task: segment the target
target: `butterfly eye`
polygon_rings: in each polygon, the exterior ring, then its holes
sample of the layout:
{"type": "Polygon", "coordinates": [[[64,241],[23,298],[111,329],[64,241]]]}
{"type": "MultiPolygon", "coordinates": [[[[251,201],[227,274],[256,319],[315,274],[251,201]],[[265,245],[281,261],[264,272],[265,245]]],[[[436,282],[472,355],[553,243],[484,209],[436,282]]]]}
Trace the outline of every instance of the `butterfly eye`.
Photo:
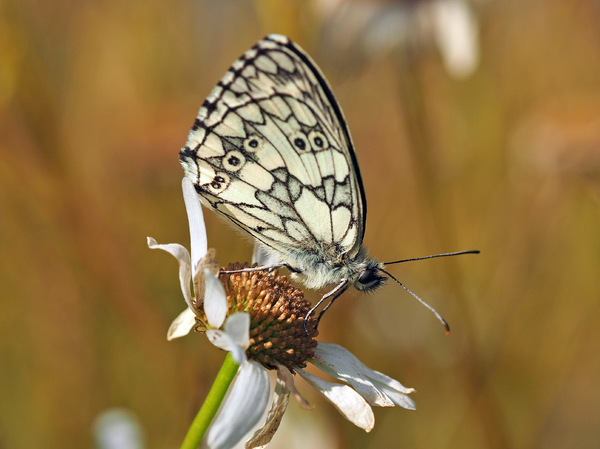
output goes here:
{"type": "Polygon", "coordinates": [[[262,146],[263,140],[256,136],[251,136],[247,138],[243,141],[243,146],[246,151],[251,152],[258,151],[262,146]]]}
{"type": "Polygon", "coordinates": [[[222,173],[217,173],[211,182],[205,185],[211,193],[215,194],[219,194],[223,192],[228,187],[230,183],[230,178],[228,174],[222,173]]]}
{"type": "Polygon", "coordinates": [[[307,138],[303,133],[299,132],[298,132],[291,136],[291,141],[293,145],[297,150],[302,151],[302,152],[310,149],[310,145],[307,138]]]}
{"type": "Polygon", "coordinates": [[[231,172],[237,172],[242,168],[246,161],[246,157],[240,152],[235,150],[229,152],[223,157],[222,162],[223,167],[227,170],[231,172]]]}
{"type": "Polygon", "coordinates": [[[325,149],[329,147],[328,142],[326,137],[323,133],[314,130],[309,133],[308,137],[311,143],[313,151],[319,151],[325,149]]]}
{"type": "Polygon", "coordinates": [[[372,291],[383,284],[387,278],[384,276],[380,275],[375,266],[371,266],[366,268],[353,285],[360,291],[372,291]]]}

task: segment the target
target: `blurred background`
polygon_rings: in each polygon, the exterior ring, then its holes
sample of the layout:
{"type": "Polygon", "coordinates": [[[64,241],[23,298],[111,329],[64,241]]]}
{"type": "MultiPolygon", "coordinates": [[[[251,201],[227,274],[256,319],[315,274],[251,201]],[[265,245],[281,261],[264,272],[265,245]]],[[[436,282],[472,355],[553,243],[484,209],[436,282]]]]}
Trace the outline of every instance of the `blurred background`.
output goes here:
{"type": "MultiPolygon", "coordinates": [[[[107,410],[115,409],[137,428],[138,448],[177,448],[225,356],[198,334],[167,343],[167,326],[183,308],[175,261],[169,255],[147,249],[146,237],[189,245],[187,222],[181,194],[178,154],[200,105],[231,63],[265,34],[288,34],[311,55],[327,76],[345,112],[356,146],[369,205],[365,244],[375,258],[385,261],[465,249],[481,249],[482,254],[398,265],[389,268],[405,284],[438,309],[453,328],[448,338],[435,318],[397,285],[390,284],[371,296],[347,292],[322,320],[320,340],[341,343],[370,366],[416,388],[417,411],[377,409],[375,429],[367,435],[347,422],[300,380],[298,386],[317,407],[309,412],[292,403],[272,448],[592,448],[600,442],[600,278],[600,2],[540,0],[331,1],[61,1],[7,0],[0,5],[0,448],[94,448],[107,410]]],[[[250,260],[251,243],[207,211],[208,245],[217,248],[220,263],[250,260]]]]}

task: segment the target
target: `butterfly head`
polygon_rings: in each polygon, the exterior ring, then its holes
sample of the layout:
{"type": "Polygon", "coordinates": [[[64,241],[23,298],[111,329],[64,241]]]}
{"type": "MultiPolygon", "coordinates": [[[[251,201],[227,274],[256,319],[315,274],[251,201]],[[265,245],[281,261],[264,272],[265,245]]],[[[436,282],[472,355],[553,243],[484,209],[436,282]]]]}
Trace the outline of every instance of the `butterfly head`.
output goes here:
{"type": "Polygon", "coordinates": [[[383,264],[374,260],[368,260],[362,271],[354,281],[353,285],[358,291],[371,292],[383,285],[386,281],[387,277],[383,275],[380,270],[383,266],[383,264]]]}

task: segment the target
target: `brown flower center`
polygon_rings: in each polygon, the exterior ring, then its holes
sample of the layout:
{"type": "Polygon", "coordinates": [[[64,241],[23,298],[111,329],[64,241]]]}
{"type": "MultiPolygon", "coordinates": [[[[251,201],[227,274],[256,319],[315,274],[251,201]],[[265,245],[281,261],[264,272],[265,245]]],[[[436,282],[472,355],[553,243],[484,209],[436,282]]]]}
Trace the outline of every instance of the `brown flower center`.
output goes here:
{"type": "MultiPolygon", "coordinates": [[[[313,339],[318,335],[316,319],[311,316],[305,330],[304,319],[310,308],[310,303],[304,299],[303,292],[290,284],[285,276],[277,276],[276,270],[270,273],[263,271],[242,272],[218,275],[225,288],[228,304],[228,315],[238,312],[248,312],[251,318],[250,333],[250,345],[247,351],[248,357],[258,361],[268,368],[274,368],[276,364],[284,365],[293,372],[294,367],[305,367],[307,359],[312,358],[317,342],[313,339]]],[[[235,263],[227,266],[226,271],[232,271],[247,268],[248,264],[235,263]]]]}

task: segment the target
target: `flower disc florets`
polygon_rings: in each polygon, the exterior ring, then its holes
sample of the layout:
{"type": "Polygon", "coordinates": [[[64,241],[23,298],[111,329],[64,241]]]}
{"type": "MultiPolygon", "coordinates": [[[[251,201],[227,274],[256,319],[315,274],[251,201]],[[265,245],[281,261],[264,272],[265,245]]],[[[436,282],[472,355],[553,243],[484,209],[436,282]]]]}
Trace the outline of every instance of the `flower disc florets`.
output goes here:
{"type": "MultiPolygon", "coordinates": [[[[250,345],[246,351],[249,358],[256,360],[268,368],[273,368],[278,364],[285,366],[293,372],[294,368],[306,367],[306,360],[312,358],[317,342],[313,339],[318,335],[316,319],[311,316],[305,330],[304,323],[305,316],[310,309],[310,303],[304,299],[303,292],[290,284],[285,276],[278,276],[276,271],[263,270],[228,274],[219,273],[219,278],[224,286],[228,305],[228,315],[238,312],[246,312],[251,316],[250,333],[250,345]]],[[[241,270],[248,267],[248,264],[235,263],[227,266],[226,271],[241,270]]]]}

